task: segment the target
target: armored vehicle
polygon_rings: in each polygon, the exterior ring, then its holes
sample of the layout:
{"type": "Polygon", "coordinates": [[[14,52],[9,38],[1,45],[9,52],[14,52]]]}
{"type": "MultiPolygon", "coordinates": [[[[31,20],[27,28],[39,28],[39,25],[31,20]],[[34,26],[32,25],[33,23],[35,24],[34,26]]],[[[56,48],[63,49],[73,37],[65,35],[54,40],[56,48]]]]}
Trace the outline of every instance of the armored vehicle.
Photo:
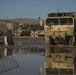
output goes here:
{"type": "Polygon", "coordinates": [[[61,44],[70,45],[74,45],[76,40],[76,12],[60,12],[56,13],[49,13],[47,18],[45,19],[44,28],[45,36],[47,45],[48,44],[54,45],[61,44]]]}

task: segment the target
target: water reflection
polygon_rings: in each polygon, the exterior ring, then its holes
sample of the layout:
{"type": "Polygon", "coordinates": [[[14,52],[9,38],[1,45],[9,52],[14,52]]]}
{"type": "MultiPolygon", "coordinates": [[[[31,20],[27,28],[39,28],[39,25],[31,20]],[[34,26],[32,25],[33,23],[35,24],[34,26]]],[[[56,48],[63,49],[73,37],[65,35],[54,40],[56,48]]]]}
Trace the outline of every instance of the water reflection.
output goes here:
{"type": "Polygon", "coordinates": [[[62,46],[50,46],[46,45],[46,53],[44,65],[45,71],[45,75],[75,75],[76,73],[76,61],[75,48],[74,47],[62,46]]]}
{"type": "Polygon", "coordinates": [[[30,45],[32,46],[28,46],[17,48],[16,47],[13,51],[14,56],[16,59],[19,65],[23,75],[44,75],[42,70],[41,72],[42,67],[43,69],[44,63],[44,58],[45,48],[40,46],[32,45],[34,46],[30,45]]]}
{"type": "Polygon", "coordinates": [[[48,75],[75,75],[76,73],[76,63],[75,65],[76,61],[75,61],[76,59],[75,52],[76,48],[75,47],[63,46],[50,46],[46,45],[46,49],[44,45],[38,45],[34,44],[34,45],[29,44],[23,45],[24,44],[20,44],[16,46],[4,47],[5,48],[0,47],[0,75],[45,75],[43,74],[48,75]],[[44,57],[45,55],[45,59],[44,61],[44,57]]]}
{"type": "Polygon", "coordinates": [[[25,47],[18,47],[13,49],[13,54],[17,54],[15,53],[20,54],[25,54],[30,53],[39,54],[43,54],[43,56],[45,52],[45,48],[40,46],[28,46],[30,47],[27,46],[25,47]]]}
{"type": "Polygon", "coordinates": [[[3,48],[5,49],[0,49],[0,75],[2,74],[3,75],[8,75],[8,73],[9,71],[14,69],[19,68],[19,66],[16,61],[14,57],[12,55],[12,49],[11,49],[3,48]]]}
{"type": "Polygon", "coordinates": [[[43,75],[43,68],[44,60],[45,50],[44,46],[30,45],[29,46],[25,45],[24,47],[22,46],[17,46],[19,47],[15,46],[11,46],[5,47],[7,46],[0,47],[0,75],[43,75]]]}
{"type": "Polygon", "coordinates": [[[27,38],[17,39],[19,38],[15,39],[17,38],[14,39],[15,45],[39,45],[43,44],[41,45],[45,44],[45,39],[43,38],[27,38]]]}

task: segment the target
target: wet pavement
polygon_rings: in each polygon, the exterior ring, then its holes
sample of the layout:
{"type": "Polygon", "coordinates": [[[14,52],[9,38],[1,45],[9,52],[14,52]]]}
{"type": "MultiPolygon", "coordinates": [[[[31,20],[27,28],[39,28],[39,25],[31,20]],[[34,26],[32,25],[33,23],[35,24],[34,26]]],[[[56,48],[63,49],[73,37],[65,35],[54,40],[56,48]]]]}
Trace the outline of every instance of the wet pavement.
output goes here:
{"type": "Polygon", "coordinates": [[[44,39],[35,39],[31,38],[33,39],[14,39],[15,45],[8,46],[0,45],[0,75],[44,75],[44,69],[43,71],[44,65],[45,50],[44,42],[45,43],[44,39]],[[39,70],[42,69],[42,71],[39,70]]]}
{"type": "Polygon", "coordinates": [[[76,47],[72,46],[64,46],[60,45],[56,46],[45,45],[45,39],[43,38],[28,38],[24,39],[23,37],[23,39],[19,38],[20,39],[14,39],[15,45],[8,46],[0,45],[0,75],[76,75],[76,47]]]}

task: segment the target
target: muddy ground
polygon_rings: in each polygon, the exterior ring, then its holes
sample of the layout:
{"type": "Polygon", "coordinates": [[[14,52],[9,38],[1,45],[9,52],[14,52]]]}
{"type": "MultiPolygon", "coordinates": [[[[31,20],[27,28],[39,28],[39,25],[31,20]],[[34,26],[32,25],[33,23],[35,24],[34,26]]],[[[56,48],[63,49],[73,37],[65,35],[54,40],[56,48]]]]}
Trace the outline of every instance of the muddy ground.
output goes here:
{"type": "Polygon", "coordinates": [[[13,45],[11,45],[5,46],[3,42],[5,42],[3,40],[3,36],[1,39],[0,37],[0,48],[2,49],[6,47],[7,48],[15,48],[13,47],[18,48],[29,46],[42,46],[42,48],[45,44],[45,38],[43,37],[32,38],[30,37],[13,37],[13,40],[15,44],[13,45]]]}
{"type": "Polygon", "coordinates": [[[45,38],[44,37],[40,37],[36,38],[27,37],[25,38],[13,38],[14,42],[16,43],[17,42],[21,42],[27,44],[44,44],[45,42],[45,38]]]}

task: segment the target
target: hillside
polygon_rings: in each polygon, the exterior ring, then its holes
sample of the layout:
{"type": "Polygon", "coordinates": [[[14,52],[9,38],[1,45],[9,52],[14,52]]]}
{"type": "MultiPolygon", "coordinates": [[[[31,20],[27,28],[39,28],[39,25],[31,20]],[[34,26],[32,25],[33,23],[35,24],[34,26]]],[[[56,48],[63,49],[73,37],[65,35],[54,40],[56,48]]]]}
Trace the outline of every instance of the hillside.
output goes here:
{"type": "Polygon", "coordinates": [[[16,18],[14,19],[2,20],[0,20],[0,23],[5,24],[3,23],[10,22],[17,23],[30,24],[30,25],[33,24],[39,24],[39,20],[37,19],[32,19],[26,18],[24,19],[20,18],[16,18]]]}

